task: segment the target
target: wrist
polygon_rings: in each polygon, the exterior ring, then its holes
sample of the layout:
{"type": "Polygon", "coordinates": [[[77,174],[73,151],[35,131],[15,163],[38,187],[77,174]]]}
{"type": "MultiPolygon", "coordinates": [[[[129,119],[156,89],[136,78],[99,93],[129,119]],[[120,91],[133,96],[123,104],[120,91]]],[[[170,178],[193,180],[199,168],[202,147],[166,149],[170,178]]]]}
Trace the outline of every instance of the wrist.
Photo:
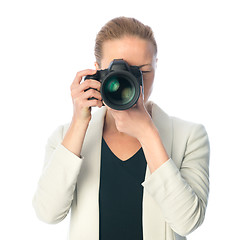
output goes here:
{"type": "Polygon", "coordinates": [[[86,127],[87,128],[89,124],[90,120],[91,119],[81,119],[73,116],[71,123],[71,127],[72,126],[75,128],[80,128],[78,127],[82,128],[86,127]]]}
{"type": "Polygon", "coordinates": [[[89,121],[84,121],[79,119],[73,118],[71,123],[66,134],[65,135],[62,142],[62,145],[77,156],[80,157],[83,143],[88,126],[89,121]]]}
{"type": "Polygon", "coordinates": [[[141,145],[145,145],[149,143],[150,140],[154,139],[158,139],[160,138],[159,133],[156,127],[152,121],[149,124],[145,125],[145,127],[141,129],[144,129],[141,133],[138,139],[141,144],[141,145]]]}
{"type": "Polygon", "coordinates": [[[169,160],[169,158],[168,153],[167,153],[163,144],[157,128],[154,125],[145,130],[144,133],[143,137],[140,139],[140,143],[142,147],[151,173],[152,173],[157,169],[164,163],[169,160]]]}

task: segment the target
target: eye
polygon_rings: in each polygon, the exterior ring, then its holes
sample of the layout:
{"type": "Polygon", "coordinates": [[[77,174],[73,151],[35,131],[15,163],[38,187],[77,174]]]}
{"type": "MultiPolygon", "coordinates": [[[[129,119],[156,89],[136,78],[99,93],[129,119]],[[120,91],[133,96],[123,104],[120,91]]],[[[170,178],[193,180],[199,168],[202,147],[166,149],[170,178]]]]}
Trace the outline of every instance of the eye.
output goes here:
{"type": "Polygon", "coordinates": [[[142,73],[144,74],[152,72],[153,68],[151,64],[146,64],[138,66],[142,73]]]}
{"type": "Polygon", "coordinates": [[[151,71],[151,70],[147,71],[142,71],[143,74],[148,73],[152,72],[151,71]]]}

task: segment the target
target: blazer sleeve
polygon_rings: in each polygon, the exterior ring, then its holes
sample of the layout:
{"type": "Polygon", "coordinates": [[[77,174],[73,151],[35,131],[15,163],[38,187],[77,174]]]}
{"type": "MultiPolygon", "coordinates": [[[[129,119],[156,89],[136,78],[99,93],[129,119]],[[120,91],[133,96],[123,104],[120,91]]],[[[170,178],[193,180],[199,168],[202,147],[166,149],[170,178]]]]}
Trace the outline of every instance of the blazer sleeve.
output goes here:
{"type": "Polygon", "coordinates": [[[174,161],[171,158],[151,174],[142,184],[159,205],[164,216],[165,220],[174,231],[181,236],[185,236],[197,228],[203,222],[205,214],[208,199],[209,187],[209,153],[210,151],[208,137],[205,128],[201,125],[194,124],[190,132],[186,145],[185,153],[179,170],[174,161]]]}
{"type": "Polygon", "coordinates": [[[78,174],[80,170],[83,159],[78,157],[67,149],[61,144],[63,137],[63,126],[57,128],[48,140],[46,145],[44,166],[38,183],[37,188],[32,201],[33,206],[37,215],[39,219],[47,223],[57,223],[64,219],[67,215],[70,209],[76,185],[78,174]]]}

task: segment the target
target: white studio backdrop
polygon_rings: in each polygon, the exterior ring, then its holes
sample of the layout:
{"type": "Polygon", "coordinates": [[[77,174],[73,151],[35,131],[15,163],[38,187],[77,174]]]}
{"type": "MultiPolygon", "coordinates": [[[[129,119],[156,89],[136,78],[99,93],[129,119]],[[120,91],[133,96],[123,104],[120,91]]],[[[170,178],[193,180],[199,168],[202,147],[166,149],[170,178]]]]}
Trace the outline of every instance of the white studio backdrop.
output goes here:
{"type": "Polygon", "coordinates": [[[96,34],[107,21],[118,16],[134,17],[151,26],[155,34],[159,48],[158,65],[153,93],[151,99],[169,114],[188,120],[204,124],[208,132],[211,144],[210,185],[210,194],[206,217],[203,225],[189,236],[188,240],[217,239],[221,240],[232,239],[240,239],[238,231],[240,209],[239,178],[240,161],[239,152],[240,118],[239,114],[240,48],[240,13],[239,1],[227,0],[223,1],[219,0],[145,1],[45,1],[0,1],[0,110],[1,136],[0,140],[1,162],[0,187],[1,191],[1,222],[0,239],[51,239],[66,240],[69,224],[69,216],[58,225],[49,225],[41,222],[36,218],[32,205],[32,199],[42,169],[46,141],[56,127],[71,120],[72,110],[70,87],[77,71],[94,67],[93,47],[96,34]]]}

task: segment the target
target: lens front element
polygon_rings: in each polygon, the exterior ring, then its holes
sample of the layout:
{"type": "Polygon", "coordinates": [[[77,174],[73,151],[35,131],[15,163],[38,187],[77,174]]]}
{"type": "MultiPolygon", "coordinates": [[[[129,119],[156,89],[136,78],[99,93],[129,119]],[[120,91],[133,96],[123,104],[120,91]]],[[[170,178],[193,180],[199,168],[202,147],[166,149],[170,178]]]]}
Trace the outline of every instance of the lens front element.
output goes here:
{"type": "Polygon", "coordinates": [[[123,74],[123,73],[119,74],[119,72],[117,73],[108,75],[108,76],[102,83],[102,87],[101,92],[104,102],[110,107],[117,110],[122,110],[127,109],[133,106],[136,102],[139,96],[140,89],[139,84],[136,79],[129,74],[127,72],[123,74]]]}
{"type": "Polygon", "coordinates": [[[130,82],[126,79],[120,76],[114,76],[110,78],[109,78],[106,83],[105,86],[104,93],[107,98],[113,103],[119,105],[126,104],[130,102],[133,99],[135,92],[134,86],[132,86],[131,82],[130,82]]]}

